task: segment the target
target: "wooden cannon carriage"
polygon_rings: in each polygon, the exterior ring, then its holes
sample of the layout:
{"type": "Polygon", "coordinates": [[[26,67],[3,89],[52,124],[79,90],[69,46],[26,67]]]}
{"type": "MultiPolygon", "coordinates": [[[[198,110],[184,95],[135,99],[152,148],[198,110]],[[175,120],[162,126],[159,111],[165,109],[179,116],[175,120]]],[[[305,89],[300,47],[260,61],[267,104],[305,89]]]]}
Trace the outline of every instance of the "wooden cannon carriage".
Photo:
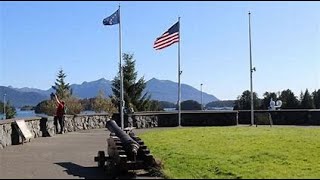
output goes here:
{"type": "Polygon", "coordinates": [[[98,156],[93,159],[97,162],[99,167],[106,168],[107,172],[115,174],[122,173],[126,173],[130,170],[134,170],[143,169],[147,170],[155,165],[155,161],[150,151],[141,139],[132,132],[132,130],[125,132],[121,130],[114,120],[109,120],[111,121],[107,121],[106,125],[110,132],[110,136],[107,140],[108,148],[108,155],[106,156],[104,151],[98,151],[98,156]]]}

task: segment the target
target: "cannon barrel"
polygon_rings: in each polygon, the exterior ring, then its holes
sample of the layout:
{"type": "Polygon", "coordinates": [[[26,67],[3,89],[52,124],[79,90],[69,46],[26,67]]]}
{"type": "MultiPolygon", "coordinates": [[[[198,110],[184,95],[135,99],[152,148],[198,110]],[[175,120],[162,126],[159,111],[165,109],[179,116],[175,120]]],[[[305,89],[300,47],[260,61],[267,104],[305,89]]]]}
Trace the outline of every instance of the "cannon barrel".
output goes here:
{"type": "Polygon", "coordinates": [[[123,131],[120,128],[116,123],[114,120],[109,120],[108,122],[107,120],[106,126],[110,132],[114,133],[118,138],[119,136],[120,141],[123,143],[126,150],[127,151],[131,151],[136,157],[140,145],[127,134],[123,131]]]}
{"type": "Polygon", "coordinates": [[[108,148],[108,154],[109,155],[105,156],[104,151],[99,151],[97,157],[94,157],[94,161],[98,162],[98,167],[103,167],[108,172],[120,174],[127,172],[130,170],[137,170],[141,169],[150,170],[150,168],[156,166],[155,161],[150,151],[141,139],[132,132],[128,133],[123,131],[116,123],[113,119],[106,122],[106,126],[110,132],[110,136],[107,140],[108,148]]]}

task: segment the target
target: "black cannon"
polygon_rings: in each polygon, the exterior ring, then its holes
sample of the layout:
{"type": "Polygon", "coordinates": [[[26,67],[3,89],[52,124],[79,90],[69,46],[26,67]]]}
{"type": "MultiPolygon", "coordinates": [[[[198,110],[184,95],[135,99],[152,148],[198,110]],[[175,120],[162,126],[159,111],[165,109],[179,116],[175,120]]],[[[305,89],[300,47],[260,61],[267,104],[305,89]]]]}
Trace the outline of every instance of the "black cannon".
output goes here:
{"type": "Polygon", "coordinates": [[[115,174],[128,172],[130,170],[134,170],[143,169],[147,170],[155,165],[155,161],[150,151],[141,139],[132,132],[132,128],[128,133],[121,130],[114,120],[110,120],[105,124],[110,132],[110,136],[107,140],[108,148],[108,156],[105,155],[104,151],[99,151],[98,156],[94,158],[95,162],[98,162],[98,166],[101,167],[106,168],[107,172],[115,174]]]}

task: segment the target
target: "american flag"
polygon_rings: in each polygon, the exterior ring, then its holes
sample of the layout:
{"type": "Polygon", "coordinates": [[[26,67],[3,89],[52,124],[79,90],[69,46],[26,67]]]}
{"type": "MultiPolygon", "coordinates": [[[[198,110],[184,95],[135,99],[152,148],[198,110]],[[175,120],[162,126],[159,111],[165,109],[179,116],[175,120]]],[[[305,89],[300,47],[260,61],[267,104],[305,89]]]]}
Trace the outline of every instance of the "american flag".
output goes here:
{"type": "Polygon", "coordinates": [[[177,42],[179,42],[179,21],[176,23],[165,32],[159,37],[155,40],[154,45],[153,47],[157,50],[159,50],[167,47],[177,42]]]}

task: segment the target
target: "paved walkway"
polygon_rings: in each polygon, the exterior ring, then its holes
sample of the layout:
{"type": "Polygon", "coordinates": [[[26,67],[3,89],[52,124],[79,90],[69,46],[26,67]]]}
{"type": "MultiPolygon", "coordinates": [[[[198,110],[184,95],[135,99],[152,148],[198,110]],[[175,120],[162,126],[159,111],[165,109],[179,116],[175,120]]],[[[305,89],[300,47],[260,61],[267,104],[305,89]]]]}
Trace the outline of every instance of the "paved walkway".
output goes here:
{"type": "MultiPolygon", "coordinates": [[[[17,145],[9,146],[1,150],[0,151],[0,178],[3,179],[49,179],[84,179],[109,179],[103,170],[97,167],[97,163],[94,161],[94,157],[97,156],[97,152],[101,150],[105,151],[107,154],[107,145],[106,141],[109,135],[109,131],[105,128],[103,129],[98,129],[75,132],[64,134],[60,134],[53,137],[39,138],[33,139],[29,142],[22,145],[17,145]]],[[[138,178],[136,179],[149,178],[142,175],[137,177],[122,177],[125,178],[138,178]]],[[[139,130],[136,131],[138,135],[139,130]]]]}

